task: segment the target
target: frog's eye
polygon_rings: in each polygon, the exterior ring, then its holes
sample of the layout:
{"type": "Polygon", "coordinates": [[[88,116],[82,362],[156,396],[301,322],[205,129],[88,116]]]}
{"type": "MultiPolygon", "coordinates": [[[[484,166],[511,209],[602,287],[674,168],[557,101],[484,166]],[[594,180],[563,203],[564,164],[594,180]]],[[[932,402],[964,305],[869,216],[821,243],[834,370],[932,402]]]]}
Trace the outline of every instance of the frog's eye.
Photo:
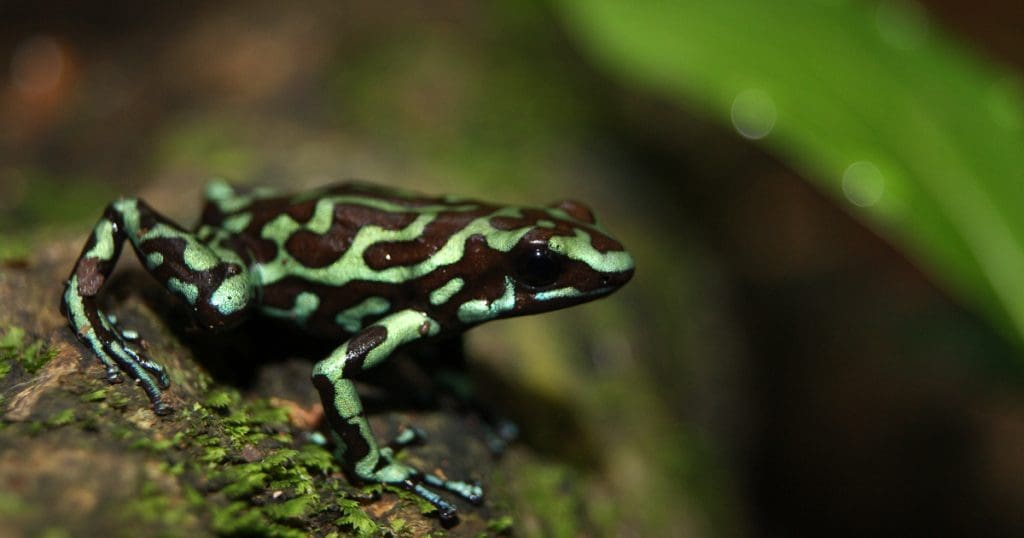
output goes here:
{"type": "Polygon", "coordinates": [[[513,272],[514,279],[520,283],[533,288],[543,288],[556,282],[562,271],[562,265],[558,256],[546,248],[542,247],[536,247],[521,251],[516,257],[513,272]]]}

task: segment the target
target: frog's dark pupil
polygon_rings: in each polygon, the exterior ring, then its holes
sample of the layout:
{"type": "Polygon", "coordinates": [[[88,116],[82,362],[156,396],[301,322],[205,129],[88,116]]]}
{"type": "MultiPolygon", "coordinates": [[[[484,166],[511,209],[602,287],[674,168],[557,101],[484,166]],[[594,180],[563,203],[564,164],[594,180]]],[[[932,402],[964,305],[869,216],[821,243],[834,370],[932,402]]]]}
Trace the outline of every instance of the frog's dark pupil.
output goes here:
{"type": "Polygon", "coordinates": [[[516,258],[515,276],[518,281],[531,287],[540,288],[553,284],[559,277],[561,270],[561,265],[556,255],[545,248],[534,248],[523,252],[516,258]]]}

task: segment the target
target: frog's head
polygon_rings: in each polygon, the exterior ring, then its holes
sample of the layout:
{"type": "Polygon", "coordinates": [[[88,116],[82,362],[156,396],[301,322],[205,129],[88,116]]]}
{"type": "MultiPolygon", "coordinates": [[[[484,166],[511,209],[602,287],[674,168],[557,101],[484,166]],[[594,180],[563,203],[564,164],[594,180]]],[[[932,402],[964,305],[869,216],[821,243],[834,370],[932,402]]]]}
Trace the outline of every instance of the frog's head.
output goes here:
{"type": "Polygon", "coordinates": [[[604,232],[587,206],[573,201],[563,201],[546,208],[507,208],[505,213],[491,216],[488,222],[493,230],[492,236],[476,235],[467,242],[467,261],[478,268],[476,279],[479,287],[472,295],[477,299],[464,302],[460,307],[459,318],[464,322],[475,322],[553,310],[589,301],[610,294],[630,280],[634,271],[633,259],[620,243],[604,232]]]}

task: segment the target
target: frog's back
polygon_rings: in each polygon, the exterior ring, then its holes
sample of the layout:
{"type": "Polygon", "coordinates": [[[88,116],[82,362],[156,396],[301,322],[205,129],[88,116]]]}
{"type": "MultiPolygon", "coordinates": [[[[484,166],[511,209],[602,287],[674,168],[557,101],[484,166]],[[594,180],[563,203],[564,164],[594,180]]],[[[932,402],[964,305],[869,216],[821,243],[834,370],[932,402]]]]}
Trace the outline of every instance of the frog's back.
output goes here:
{"type": "Polygon", "coordinates": [[[362,228],[373,227],[386,231],[397,231],[405,228],[424,215],[435,217],[454,209],[464,213],[466,209],[494,207],[479,202],[449,197],[426,196],[359,182],[340,183],[297,195],[284,195],[262,188],[249,189],[234,187],[222,182],[214,182],[207,189],[207,201],[201,224],[225,230],[246,241],[253,261],[262,264],[273,263],[282,257],[282,248],[304,267],[315,268],[328,265],[347,251],[356,235],[362,228]]]}
{"type": "Polygon", "coordinates": [[[439,268],[429,264],[430,257],[456,232],[474,219],[494,211],[497,206],[464,199],[418,195],[361,183],[342,183],[299,195],[280,195],[260,190],[246,191],[215,183],[207,189],[208,202],[202,224],[230,232],[230,244],[249,259],[260,288],[260,310],[265,314],[285,319],[323,336],[334,337],[355,332],[364,325],[398,309],[415,306],[439,285],[429,275],[439,268]]]}

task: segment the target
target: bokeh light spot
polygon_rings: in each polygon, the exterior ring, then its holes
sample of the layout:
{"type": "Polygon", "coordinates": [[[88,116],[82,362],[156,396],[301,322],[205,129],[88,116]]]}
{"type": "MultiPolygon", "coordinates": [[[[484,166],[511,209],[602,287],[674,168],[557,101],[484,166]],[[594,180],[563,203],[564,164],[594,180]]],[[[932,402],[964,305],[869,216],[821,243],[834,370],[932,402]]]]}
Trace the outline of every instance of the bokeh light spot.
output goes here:
{"type": "Polygon", "coordinates": [[[37,97],[53,93],[58,89],[64,76],[67,65],[65,59],[63,50],[57,40],[50,36],[38,35],[26,39],[19,43],[13,54],[10,66],[11,78],[15,87],[19,92],[27,97],[37,97]]]}
{"type": "Polygon", "coordinates": [[[880,169],[870,161],[859,161],[850,165],[845,171],[842,178],[842,191],[849,202],[860,207],[869,207],[875,205],[881,198],[885,189],[885,179],[880,169]]]}
{"type": "Polygon", "coordinates": [[[777,117],[777,110],[774,100],[765,91],[758,89],[748,89],[739,93],[733,101],[731,109],[731,116],[732,122],[737,132],[746,138],[754,140],[763,138],[769,134],[774,127],[777,117]]]}

